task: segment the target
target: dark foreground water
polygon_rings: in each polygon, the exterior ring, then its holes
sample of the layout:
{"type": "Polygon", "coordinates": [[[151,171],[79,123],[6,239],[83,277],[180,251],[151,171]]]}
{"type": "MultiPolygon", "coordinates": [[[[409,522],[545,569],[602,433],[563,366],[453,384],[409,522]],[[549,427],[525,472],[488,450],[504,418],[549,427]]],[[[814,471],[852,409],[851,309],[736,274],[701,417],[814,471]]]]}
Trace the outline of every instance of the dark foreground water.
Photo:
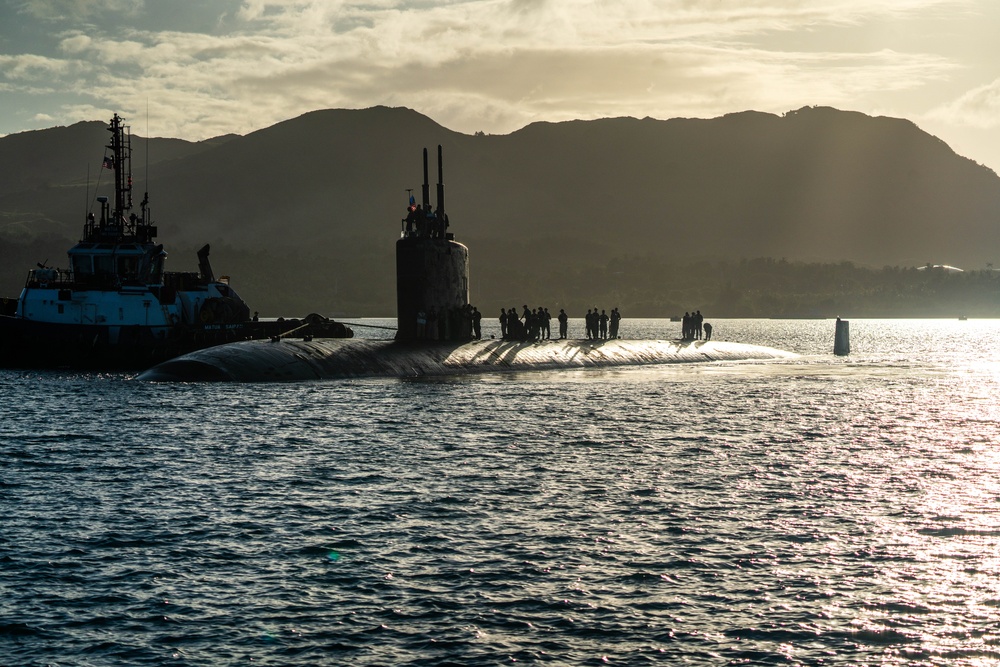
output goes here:
{"type": "MultiPolygon", "coordinates": [[[[832,321],[715,321],[717,338],[789,348],[806,356],[793,362],[695,365],[408,380],[379,379],[276,385],[152,385],[125,376],[0,371],[0,665],[208,665],[793,664],[986,665],[1000,657],[1000,321],[852,321],[854,355],[834,358],[832,321]]],[[[678,324],[624,321],[624,335],[672,337],[678,324]]]]}

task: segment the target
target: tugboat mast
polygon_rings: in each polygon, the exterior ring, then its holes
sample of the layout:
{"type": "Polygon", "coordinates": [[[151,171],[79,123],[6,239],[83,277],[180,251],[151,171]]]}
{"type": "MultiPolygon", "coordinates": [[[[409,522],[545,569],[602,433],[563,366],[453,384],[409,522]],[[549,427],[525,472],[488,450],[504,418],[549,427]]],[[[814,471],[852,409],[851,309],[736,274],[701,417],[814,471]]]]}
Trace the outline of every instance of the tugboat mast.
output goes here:
{"type": "Polygon", "coordinates": [[[92,215],[88,215],[84,230],[84,241],[151,243],[156,234],[156,229],[151,223],[148,206],[148,193],[140,204],[141,215],[132,214],[133,202],[132,194],[133,184],[131,153],[131,135],[122,118],[115,113],[107,130],[111,133],[111,141],[106,147],[110,152],[110,156],[105,157],[103,167],[112,169],[114,173],[114,199],[110,203],[107,197],[98,197],[101,207],[101,217],[99,222],[95,221],[92,215]]]}
{"type": "Polygon", "coordinates": [[[111,143],[108,147],[112,152],[112,161],[115,178],[115,207],[113,213],[116,224],[120,222],[124,227],[126,219],[126,213],[132,208],[131,193],[131,186],[132,182],[130,152],[131,154],[130,137],[126,138],[122,119],[115,113],[108,131],[112,133],[111,143]]]}

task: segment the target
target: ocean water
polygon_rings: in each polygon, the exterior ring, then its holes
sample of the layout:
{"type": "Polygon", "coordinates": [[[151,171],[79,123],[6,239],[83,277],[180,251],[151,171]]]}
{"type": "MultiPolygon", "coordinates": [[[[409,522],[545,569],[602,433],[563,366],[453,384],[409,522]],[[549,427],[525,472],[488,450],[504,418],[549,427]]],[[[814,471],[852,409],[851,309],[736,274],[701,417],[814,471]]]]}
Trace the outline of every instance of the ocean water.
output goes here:
{"type": "MultiPolygon", "coordinates": [[[[601,370],[552,371],[414,380],[370,379],[273,385],[144,384],[127,375],[0,370],[0,665],[241,665],[772,664],[987,665],[1000,661],[1000,321],[851,321],[853,354],[833,357],[833,321],[713,320],[716,338],[786,348],[803,356],[787,362],[714,363],[601,370]]],[[[660,320],[623,320],[624,337],[676,337],[680,325],[660,320]]],[[[385,336],[386,330],[357,328],[358,335],[385,336]]]]}

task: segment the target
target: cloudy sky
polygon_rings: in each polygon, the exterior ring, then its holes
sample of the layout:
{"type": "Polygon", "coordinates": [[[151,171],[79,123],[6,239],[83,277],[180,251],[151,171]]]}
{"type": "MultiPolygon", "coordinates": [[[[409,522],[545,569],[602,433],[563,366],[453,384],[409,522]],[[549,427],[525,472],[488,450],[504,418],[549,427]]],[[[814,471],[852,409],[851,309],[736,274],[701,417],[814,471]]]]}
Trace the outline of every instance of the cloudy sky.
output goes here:
{"type": "Polygon", "coordinates": [[[130,120],[137,134],[201,139],[229,132],[246,133],[314,109],[406,105],[460,132],[508,133],[534,121],[616,116],[709,117],[750,109],[780,113],[812,104],[909,119],[949,143],[958,152],[1000,171],[1000,0],[0,0],[0,134],[106,118],[115,110],[130,120]]]}

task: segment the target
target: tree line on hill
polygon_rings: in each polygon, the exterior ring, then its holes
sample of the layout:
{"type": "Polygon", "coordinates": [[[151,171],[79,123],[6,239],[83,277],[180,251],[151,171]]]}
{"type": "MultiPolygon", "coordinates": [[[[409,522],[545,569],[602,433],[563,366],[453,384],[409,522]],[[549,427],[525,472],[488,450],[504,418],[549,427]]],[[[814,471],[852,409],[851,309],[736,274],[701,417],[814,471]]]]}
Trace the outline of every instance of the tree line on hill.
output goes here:
{"type": "MultiPolygon", "coordinates": [[[[770,258],[677,261],[649,255],[613,258],[601,264],[574,267],[571,262],[552,262],[541,270],[523,271],[491,263],[479,271],[472,261],[470,300],[489,318],[502,307],[541,306],[565,310],[573,317],[582,316],[588,308],[618,308],[628,317],[671,317],[698,309],[718,317],[749,318],[853,318],[1000,317],[1000,272],[989,268],[957,272],[925,267],[862,267],[851,262],[813,263],[770,258]]],[[[222,246],[213,249],[214,265],[232,275],[232,284],[254,308],[267,315],[300,316],[313,312],[336,317],[392,317],[395,313],[395,280],[393,251],[371,248],[336,256],[262,251],[247,253],[222,246]]]]}
{"type": "MultiPolygon", "coordinates": [[[[955,272],[933,267],[866,267],[850,262],[804,262],[773,258],[676,260],[655,255],[623,256],[583,264],[550,258],[528,270],[495,261],[479,261],[472,255],[471,300],[488,318],[502,307],[541,306],[564,308],[573,317],[582,316],[588,308],[619,308],[626,317],[672,317],[697,309],[716,317],[823,318],[1000,317],[1000,271],[991,267],[955,272]]],[[[394,249],[356,242],[344,244],[339,251],[294,252],[282,249],[243,250],[218,242],[212,244],[211,258],[216,274],[230,276],[231,284],[251,306],[265,316],[301,317],[311,312],[333,317],[395,316],[394,249]]],[[[37,241],[24,247],[0,243],[0,274],[9,285],[22,285],[29,269],[46,260],[53,266],[65,265],[65,244],[61,241],[37,241]]],[[[168,270],[197,271],[196,246],[174,248],[168,259],[168,270]]],[[[19,288],[0,295],[8,298],[17,297],[19,288]]]]}

